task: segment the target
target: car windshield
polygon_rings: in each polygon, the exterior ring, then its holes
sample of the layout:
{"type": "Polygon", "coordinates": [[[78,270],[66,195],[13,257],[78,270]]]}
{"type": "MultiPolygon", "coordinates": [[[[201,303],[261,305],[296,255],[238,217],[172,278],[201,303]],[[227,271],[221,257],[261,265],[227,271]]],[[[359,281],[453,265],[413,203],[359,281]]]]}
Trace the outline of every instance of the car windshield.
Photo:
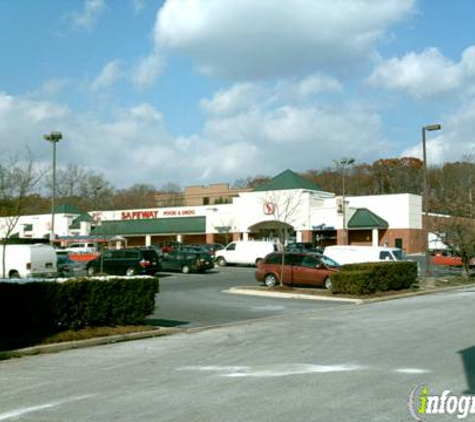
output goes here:
{"type": "Polygon", "coordinates": [[[336,262],[330,258],[326,256],[322,255],[320,257],[321,262],[326,266],[329,267],[339,267],[340,265],[336,262]]]}

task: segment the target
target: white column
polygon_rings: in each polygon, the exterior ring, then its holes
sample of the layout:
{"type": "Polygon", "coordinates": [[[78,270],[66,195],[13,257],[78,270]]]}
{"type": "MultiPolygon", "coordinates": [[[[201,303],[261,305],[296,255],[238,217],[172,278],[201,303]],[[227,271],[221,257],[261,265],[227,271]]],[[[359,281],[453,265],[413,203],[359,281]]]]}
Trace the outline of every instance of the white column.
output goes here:
{"type": "Polygon", "coordinates": [[[183,238],[181,234],[177,234],[176,238],[177,242],[180,242],[181,243],[183,238]]]}
{"type": "Polygon", "coordinates": [[[303,231],[297,231],[296,234],[296,242],[302,242],[303,237],[302,232],[303,231]]]}
{"type": "Polygon", "coordinates": [[[151,235],[146,235],[145,238],[145,246],[151,246],[151,239],[152,239],[151,235]]]}
{"type": "Polygon", "coordinates": [[[241,235],[243,235],[242,237],[243,241],[248,241],[249,239],[249,233],[247,232],[245,232],[241,235]]]}
{"type": "Polygon", "coordinates": [[[372,233],[372,246],[379,246],[379,230],[377,228],[373,228],[372,233]]]}

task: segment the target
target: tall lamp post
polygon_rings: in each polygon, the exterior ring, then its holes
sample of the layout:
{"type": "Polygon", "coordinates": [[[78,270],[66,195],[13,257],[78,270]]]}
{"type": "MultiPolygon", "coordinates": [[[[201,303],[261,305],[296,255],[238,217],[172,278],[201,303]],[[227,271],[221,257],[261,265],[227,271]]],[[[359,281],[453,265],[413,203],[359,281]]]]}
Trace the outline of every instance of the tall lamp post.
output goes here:
{"type": "Polygon", "coordinates": [[[355,162],[355,158],[342,158],[339,160],[333,160],[338,167],[341,167],[342,171],[342,206],[343,228],[343,244],[346,245],[348,244],[348,234],[346,224],[346,217],[345,194],[345,187],[346,169],[355,162]]]}
{"type": "Polygon", "coordinates": [[[43,135],[44,139],[52,144],[53,148],[52,149],[52,188],[51,211],[51,225],[50,242],[53,243],[55,236],[55,202],[56,180],[56,145],[62,138],[62,133],[58,131],[54,131],[50,133],[43,135]]]}
{"type": "Polygon", "coordinates": [[[429,232],[428,227],[428,209],[429,199],[428,184],[427,165],[426,142],[426,131],[437,131],[441,129],[441,124],[431,124],[422,127],[422,138],[423,160],[423,200],[424,216],[422,224],[423,230],[423,242],[425,261],[425,270],[423,273],[423,277],[424,283],[426,285],[427,277],[430,273],[430,260],[429,245],[428,236],[429,232]]]}

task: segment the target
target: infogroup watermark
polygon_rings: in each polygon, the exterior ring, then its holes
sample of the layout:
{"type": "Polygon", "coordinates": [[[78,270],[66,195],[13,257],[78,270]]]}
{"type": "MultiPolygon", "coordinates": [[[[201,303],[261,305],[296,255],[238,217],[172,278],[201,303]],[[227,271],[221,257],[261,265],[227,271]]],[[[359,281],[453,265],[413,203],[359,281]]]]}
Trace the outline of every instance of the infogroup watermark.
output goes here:
{"type": "MultiPolygon", "coordinates": [[[[469,395],[458,395],[452,394],[450,390],[445,390],[440,394],[436,394],[432,393],[427,385],[422,384],[415,387],[410,393],[408,403],[409,410],[413,418],[418,421],[427,421],[429,415],[451,415],[460,420],[467,418],[468,415],[475,415],[475,396],[469,395]]],[[[435,418],[430,419],[435,421],[435,418]]]]}

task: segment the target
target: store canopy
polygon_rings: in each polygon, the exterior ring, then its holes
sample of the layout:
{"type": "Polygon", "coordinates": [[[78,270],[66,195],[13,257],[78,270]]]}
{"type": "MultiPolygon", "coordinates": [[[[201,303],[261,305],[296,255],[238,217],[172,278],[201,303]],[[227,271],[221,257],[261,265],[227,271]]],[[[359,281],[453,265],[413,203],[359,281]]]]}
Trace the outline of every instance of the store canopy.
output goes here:
{"type": "Polygon", "coordinates": [[[257,192],[272,191],[281,190],[287,190],[302,189],[314,191],[319,191],[323,190],[320,187],[309,180],[304,178],[291,170],[287,169],[270,180],[269,181],[258,186],[252,191],[257,192]]]}
{"type": "Polygon", "coordinates": [[[366,208],[361,208],[356,210],[356,211],[350,219],[348,223],[348,229],[371,229],[376,228],[383,229],[387,229],[389,226],[388,222],[371,211],[366,208]]]}
{"type": "Polygon", "coordinates": [[[284,229],[291,230],[295,229],[291,225],[284,222],[271,220],[271,221],[267,220],[255,224],[249,227],[249,231],[252,232],[257,232],[261,230],[277,230],[284,229]]]}
{"type": "Polygon", "coordinates": [[[114,221],[102,221],[101,225],[94,227],[93,234],[97,236],[102,235],[120,235],[124,236],[143,235],[178,234],[202,234],[206,233],[206,219],[203,215],[198,217],[167,218],[155,219],[122,220],[114,221]]]}

